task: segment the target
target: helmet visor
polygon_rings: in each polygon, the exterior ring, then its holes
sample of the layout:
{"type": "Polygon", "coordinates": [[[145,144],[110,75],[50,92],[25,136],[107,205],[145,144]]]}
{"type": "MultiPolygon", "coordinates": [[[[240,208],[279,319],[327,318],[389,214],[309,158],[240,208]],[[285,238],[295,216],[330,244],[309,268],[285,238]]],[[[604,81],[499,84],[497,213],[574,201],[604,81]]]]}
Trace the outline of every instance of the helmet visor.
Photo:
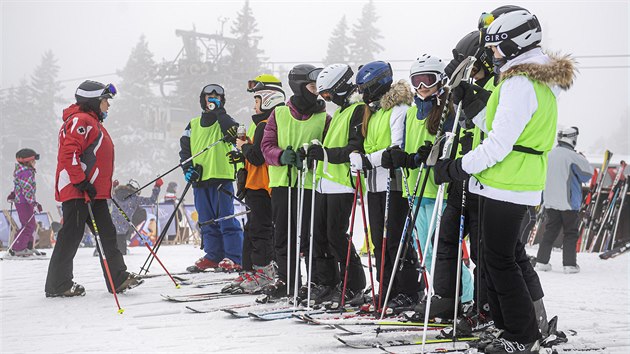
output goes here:
{"type": "Polygon", "coordinates": [[[416,90],[423,86],[426,88],[431,88],[439,82],[439,78],[437,73],[419,73],[411,76],[410,78],[412,85],[416,90]]]}
{"type": "Polygon", "coordinates": [[[333,96],[332,92],[329,90],[324,90],[326,91],[319,92],[319,94],[325,101],[329,102],[332,100],[333,96]]]}
{"type": "Polygon", "coordinates": [[[254,92],[256,91],[264,88],[265,84],[262,82],[254,80],[249,80],[248,82],[247,91],[250,92],[254,92]]]}
{"type": "Polygon", "coordinates": [[[315,68],[310,71],[306,74],[300,74],[290,73],[289,76],[289,80],[294,81],[301,81],[316,82],[317,78],[319,74],[323,69],[324,68],[315,68]]]}
{"type": "Polygon", "coordinates": [[[103,95],[107,95],[108,94],[112,97],[116,95],[117,94],[117,90],[115,86],[114,85],[110,83],[111,84],[107,84],[103,92],[103,95]]]}
{"type": "Polygon", "coordinates": [[[478,22],[478,29],[484,29],[488,27],[494,20],[495,19],[493,14],[491,13],[485,13],[485,12],[480,15],[478,22]]]}
{"type": "Polygon", "coordinates": [[[206,86],[203,88],[203,93],[206,94],[210,94],[214,93],[218,95],[224,96],[224,90],[222,86],[215,84],[211,84],[206,86]]]}

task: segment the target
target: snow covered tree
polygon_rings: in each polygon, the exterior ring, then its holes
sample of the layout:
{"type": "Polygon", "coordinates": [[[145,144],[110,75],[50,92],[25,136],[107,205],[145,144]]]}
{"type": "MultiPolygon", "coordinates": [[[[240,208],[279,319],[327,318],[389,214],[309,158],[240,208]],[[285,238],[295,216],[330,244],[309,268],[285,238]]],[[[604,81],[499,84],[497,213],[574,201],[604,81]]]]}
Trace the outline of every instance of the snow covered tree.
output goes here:
{"type": "Polygon", "coordinates": [[[237,14],[237,18],[233,23],[230,31],[234,38],[229,44],[230,54],[228,62],[229,68],[219,70],[223,72],[227,69],[225,80],[228,111],[234,118],[241,117],[241,121],[245,122],[244,117],[249,115],[251,104],[251,97],[245,90],[248,81],[260,74],[261,64],[261,56],[264,52],[258,46],[261,36],[257,35],[258,31],[257,24],[248,0],[246,0],[242,8],[237,14]]]}
{"type": "Polygon", "coordinates": [[[362,15],[358,22],[354,24],[352,31],[353,40],[351,41],[350,52],[350,56],[349,60],[355,64],[363,64],[375,60],[375,55],[384,49],[377,41],[382,38],[383,38],[376,26],[376,23],[378,19],[375,6],[371,0],[362,8],[362,15]]]}
{"type": "Polygon", "coordinates": [[[348,35],[348,26],[345,14],[337,24],[330,37],[326,56],[323,61],[325,65],[328,65],[336,63],[344,63],[348,62],[350,56],[349,51],[350,39],[348,35]]]}

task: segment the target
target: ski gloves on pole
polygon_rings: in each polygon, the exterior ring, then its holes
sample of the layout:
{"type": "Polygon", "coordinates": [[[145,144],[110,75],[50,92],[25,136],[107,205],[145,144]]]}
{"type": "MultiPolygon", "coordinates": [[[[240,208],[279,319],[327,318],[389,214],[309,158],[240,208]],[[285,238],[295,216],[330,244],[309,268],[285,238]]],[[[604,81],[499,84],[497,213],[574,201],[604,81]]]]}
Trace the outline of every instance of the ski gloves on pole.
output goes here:
{"type": "Polygon", "coordinates": [[[303,167],[303,160],[305,153],[301,147],[296,153],[292,146],[288,146],[282,153],[280,157],[280,165],[292,165],[301,170],[303,167]]]}
{"type": "Polygon", "coordinates": [[[186,171],[184,176],[186,181],[189,183],[192,183],[196,182],[200,179],[201,175],[197,168],[190,166],[186,171]]]}
{"type": "Polygon", "coordinates": [[[223,139],[226,143],[235,144],[236,142],[237,137],[238,133],[238,125],[231,126],[233,127],[228,128],[223,139]]]}
{"type": "Polygon", "coordinates": [[[74,184],[74,186],[82,192],[86,192],[91,201],[92,200],[93,200],[97,194],[97,193],[96,189],[94,185],[90,183],[88,179],[86,179],[78,184],[74,184]]]}
{"type": "Polygon", "coordinates": [[[229,151],[226,155],[228,158],[230,164],[234,164],[243,163],[245,162],[245,158],[242,152],[235,150],[231,150],[233,151],[229,151]]]}
{"type": "Polygon", "coordinates": [[[425,141],[425,144],[420,147],[415,154],[410,154],[404,151],[397,146],[387,148],[384,153],[383,151],[381,163],[383,167],[388,169],[407,168],[413,169],[418,167],[425,162],[429,155],[433,146],[433,144],[429,141],[425,141]]]}
{"type": "Polygon", "coordinates": [[[474,127],[474,123],[472,123],[472,119],[480,113],[484,109],[491,94],[491,92],[479,86],[466,82],[462,82],[453,90],[454,102],[457,103],[461,102],[464,114],[460,120],[460,125],[466,129],[470,129],[474,127]]]}
{"type": "Polygon", "coordinates": [[[369,160],[366,155],[357,152],[353,152],[349,154],[350,163],[350,167],[352,172],[361,171],[365,171],[370,170],[374,167],[369,160]]]}
{"type": "Polygon", "coordinates": [[[7,195],[7,202],[12,203],[14,203],[16,196],[15,192],[13,191],[8,194],[10,195],[7,195]]]}
{"type": "Polygon", "coordinates": [[[460,158],[455,159],[455,160],[447,158],[448,159],[438,160],[433,168],[434,170],[434,180],[437,185],[444,183],[458,181],[463,181],[470,176],[465,172],[462,167],[462,159],[460,158]]]}

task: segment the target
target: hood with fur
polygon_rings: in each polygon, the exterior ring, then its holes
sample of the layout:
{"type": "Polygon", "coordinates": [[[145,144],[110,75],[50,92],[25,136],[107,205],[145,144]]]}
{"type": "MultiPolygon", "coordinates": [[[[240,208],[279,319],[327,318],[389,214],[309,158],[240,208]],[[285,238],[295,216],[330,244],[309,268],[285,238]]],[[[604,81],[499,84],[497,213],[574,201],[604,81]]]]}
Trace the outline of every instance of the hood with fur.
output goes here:
{"type": "Polygon", "coordinates": [[[383,95],[380,100],[380,105],[384,110],[388,110],[398,105],[404,104],[407,105],[411,105],[413,101],[413,93],[410,84],[404,80],[400,80],[392,85],[388,92],[383,95]]]}
{"type": "Polygon", "coordinates": [[[551,87],[557,86],[564,90],[568,90],[572,85],[577,72],[575,60],[569,55],[553,55],[549,55],[550,60],[549,64],[526,63],[514,65],[501,74],[501,81],[514,76],[525,74],[532,79],[546,84],[551,87]]]}

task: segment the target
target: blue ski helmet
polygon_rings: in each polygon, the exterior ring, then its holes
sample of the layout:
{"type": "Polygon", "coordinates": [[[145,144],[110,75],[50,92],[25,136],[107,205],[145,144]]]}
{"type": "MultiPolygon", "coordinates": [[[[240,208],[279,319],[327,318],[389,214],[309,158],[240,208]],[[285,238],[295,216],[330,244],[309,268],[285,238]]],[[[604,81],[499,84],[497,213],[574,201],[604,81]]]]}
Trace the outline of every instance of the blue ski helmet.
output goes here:
{"type": "Polygon", "coordinates": [[[389,63],[382,61],[374,61],[360,67],[356,77],[356,85],[357,83],[359,93],[363,94],[364,100],[369,103],[377,100],[385,93],[389,90],[393,82],[393,72],[389,63]]]}

